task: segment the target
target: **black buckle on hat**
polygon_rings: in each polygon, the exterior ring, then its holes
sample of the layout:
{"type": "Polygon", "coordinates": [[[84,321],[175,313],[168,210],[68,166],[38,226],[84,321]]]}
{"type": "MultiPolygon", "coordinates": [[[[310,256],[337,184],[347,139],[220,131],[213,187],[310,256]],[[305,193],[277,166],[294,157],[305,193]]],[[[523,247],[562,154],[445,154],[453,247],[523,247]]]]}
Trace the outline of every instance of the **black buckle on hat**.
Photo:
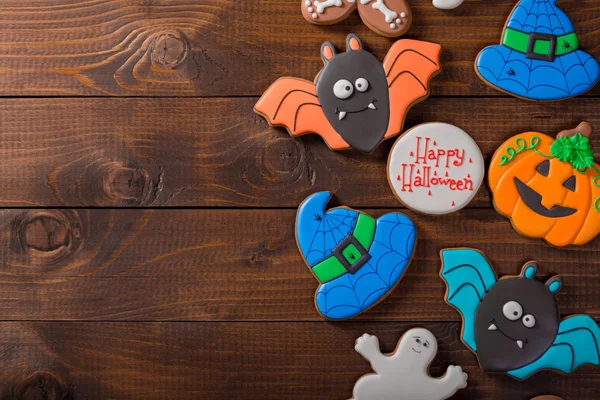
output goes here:
{"type": "Polygon", "coordinates": [[[556,35],[533,32],[529,34],[529,38],[526,56],[529,59],[533,59],[537,60],[553,62],[555,58],[555,55],[557,39],[556,35]],[[534,49],[536,42],[541,40],[550,42],[550,48],[548,54],[543,54],[535,53],[534,49]]]}
{"type": "Polygon", "coordinates": [[[350,274],[356,273],[363,265],[371,259],[371,256],[362,244],[350,233],[333,249],[332,254],[342,265],[350,274]],[[351,244],[357,249],[360,254],[360,258],[359,258],[352,264],[345,258],[342,252],[346,247],[351,244]]]}

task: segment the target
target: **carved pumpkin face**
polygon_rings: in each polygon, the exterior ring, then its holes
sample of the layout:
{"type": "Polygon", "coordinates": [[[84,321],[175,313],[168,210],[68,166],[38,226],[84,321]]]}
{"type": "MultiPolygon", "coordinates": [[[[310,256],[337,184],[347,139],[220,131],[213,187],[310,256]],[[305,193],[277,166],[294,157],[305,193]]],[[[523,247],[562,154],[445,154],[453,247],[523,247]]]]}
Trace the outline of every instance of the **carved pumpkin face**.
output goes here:
{"type": "MultiPolygon", "coordinates": [[[[581,245],[593,239],[600,231],[600,213],[597,209],[600,198],[600,179],[594,168],[589,168],[584,172],[576,170],[570,162],[562,161],[552,156],[551,147],[555,140],[544,134],[529,131],[507,140],[498,150],[491,161],[489,172],[489,185],[494,197],[494,206],[502,214],[511,219],[513,225],[518,232],[526,236],[544,239],[554,246],[581,245]]],[[[600,167],[594,164],[596,170],[600,167]]]]}

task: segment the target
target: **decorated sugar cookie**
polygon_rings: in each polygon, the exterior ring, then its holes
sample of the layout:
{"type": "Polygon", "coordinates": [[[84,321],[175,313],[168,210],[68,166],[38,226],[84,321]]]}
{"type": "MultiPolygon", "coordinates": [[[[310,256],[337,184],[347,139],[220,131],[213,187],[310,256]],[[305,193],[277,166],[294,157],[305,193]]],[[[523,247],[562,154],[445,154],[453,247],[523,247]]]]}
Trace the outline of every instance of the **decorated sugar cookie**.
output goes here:
{"type": "Polygon", "coordinates": [[[544,239],[554,246],[581,245],[590,241],[600,233],[600,165],[595,163],[589,139],[592,129],[588,123],[582,123],[577,128],[559,133],[556,140],[542,133],[528,132],[513,137],[500,146],[491,160],[488,174],[489,186],[493,194],[494,206],[501,214],[509,218],[517,231],[525,236],[544,239]]]}
{"type": "Polygon", "coordinates": [[[292,136],[300,136],[309,133],[317,133],[333,151],[353,148],[364,153],[370,153],[385,139],[398,135],[402,130],[406,114],[412,106],[427,97],[430,78],[440,71],[439,54],[442,48],[436,44],[412,40],[399,40],[392,47],[382,64],[376,57],[363,49],[363,44],[356,35],[350,34],[347,38],[347,51],[339,54],[329,41],[322,45],[321,53],[325,66],[313,83],[298,78],[281,78],[270,87],[256,104],[254,110],[268,120],[271,125],[285,127],[292,136]]]}
{"type": "Polygon", "coordinates": [[[302,12],[307,21],[319,25],[329,25],[337,23],[345,19],[356,9],[358,9],[359,14],[364,23],[373,31],[383,36],[390,37],[397,37],[402,35],[408,31],[412,22],[412,14],[408,3],[404,0],[301,0],[302,6],[302,12]]]}
{"type": "Polygon", "coordinates": [[[400,201],[413,210],[428,214],[445,214],[459,210],[467,205],[476,194],[483,180],[484,174],[484,161],[480,150],[476,143],[466,132],[455,126],[443,123],[428,123],[416,127],[408,131],[399,138],[393,147],[388,160],[388,180],[393,192],[400,201]]]}
{"type": "Polygon", "coordinates": [[[447,399],[454,395],[458,390],[466,387],[468,377],[459,366],[449,366],[444,376],[440,378],[434,378],[429,375],[429,366],[437,354],[437,341],[434,335],[426,329],[416,328],[408,331],[401,338],[394,353],[385,355],[381,353],[378,338],[366,333],[356,341],[355,350],[365,358],[371,365],[375,373],[363,376],[356,382],[353,393],[353,400],[398,400],[402,399],[419,400],[442,400],[447,399]]]}
{"type": "Polygon", "coordinates": [[[508,19],[502,37],[502,43],[485,48],[478,56],[475,65],[475,69],[480,78],[489,85],[501,91],[527,100],[538,101],[552,101],[573,97],[592,89],[596,84],[600,76],[600,67],[597,61],[589,54],[579,49],[579,41],[569,17],[556,5],[557,0],[521,0],[517,4],[508,19]]]}
{"type": "Polygon", "coordinates": [[[441,9],[447,10],[454,9],[461,5],[462,4],[464,0],[433,0],[433,4],[436,8],[441,9]]]}
{"type": "Polygon", "coordinates": [[[399,213],[390,213],[376,219],[362,212],[343,207],[335,208],[325,211],[331,196],[330,192],[318,192],[308,197],[299,207],[296,220],[296,235],[297,243],[305,262],[320,284],[315,295],[315,304],[318,311],[324,317],[334,320],[350,318],[357,315],[373,306],[390,293],[401,280],[413,255],[416,244],[416,227],[408,217],[399,213]]]}
{"type": "Polygon", "coordinates": [[[600,365],[600,329],[593,319],[586,315],[576,315],[561,320],[555,296],[562,287],[562,280],[558,277],[552,277],[544,283],[536,278],[538,264],[532,261],[525,264],[519,276],[509,276],[498,279],[490,264],[482,253],[474,249],[461,248],[441,250],[442,266],[440,275],[447,285],[446,302],[459,311],[463,320],[462,341],[477,357],[481,368],[486,372],[503,372],[521,381],[541,370],[553,370],[569,374],[583,364],[600,365]]]}

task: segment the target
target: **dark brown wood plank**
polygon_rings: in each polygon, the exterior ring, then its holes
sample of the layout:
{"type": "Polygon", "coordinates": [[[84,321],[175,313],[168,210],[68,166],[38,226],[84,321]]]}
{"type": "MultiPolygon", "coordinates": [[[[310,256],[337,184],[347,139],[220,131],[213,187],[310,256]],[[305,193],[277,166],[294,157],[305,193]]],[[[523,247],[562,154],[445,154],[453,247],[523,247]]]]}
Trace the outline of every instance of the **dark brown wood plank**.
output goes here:
{"type": "MultiPolygon", "coordinates": [[[[312,300],[318,284],[302,260],[294,238],[295,210],[2,210],[0,215],[0,314],[3,320],[113,320],[146,321],[321,321],[312,300]]],[[[597,294],[599,285],[600,251],[598,239],[581,248],[554,248],[538,240],[521,238],[512,228],[509,221],[490,209],[472,209],[443,217],[411,216],[417,223],[419,240],[416,254],[402,282],[386,300],[368,312],[359,316],[359,320],[459,321],[459,314],[444,302],[445,286],[438,275],[440,267],[439,250],[450,247],[472,246],[485,252],[501,275],[517,274],[524,263],[532,259],[540,262],[540,277],[562,274],[565,285],[558,298],[563,315],[586,313],[600,319],[600,298],[597,294]]],[[[372,215],[380,217],[386,210],[367,210],[372,215]]]]}
{"type": "MultiPolygon", "coordinates": [[[[0,183],[0,206],[69,206],[131,206],[274,207],[296,207],[305,198],[316,191],[333,190],[341,203],[357,207],[400,207],[389,188],[385,173],[388,154],[395,138],[385,142],[370,157],[351,152],[332,153],[315,134],[294,139],[281,129],[270,128],[264,119],[253,113],[254,99],[4,99],[0,100],[0,156],[2,168],[0,183]]],[[[435,98],[422,103],[409,113],[406,128],[425,122],[442,121],[460,126],[473,136],[481,148],[487,162],[502,142],[511,136],[530,129],[553,134],[586,120],[600,129],[597,100],[581,98],[554,104],[534,104],[515,99],[469,99],[435,98]]],[[[482,189],[470,207],[490,207],[490,201],[486,189],[482,189]]],[[[592,136],[597,156],[600,160],[600,132],[592,136]]]]}
{"type": "MultiPolygon", "coordinates": [[[[368,324],[340,323],[86,323],[2,322],[0,326],[0,389],[4,399],[166,399],[278,399],[348,399],[356,380],[371,370],[368,364],[354,349],[355,339],[367,331],[378,336],[384,352],[392,352],[400,336],[416,324],[390,322],[368,324]]],[[[578,400],[597,399],[597,383],[600,378],[600,368],[585,365],[569,377],[550,372],[541,372],[522,383],[504,375],[485,374],[481,371],[473,354],[459,340],[460,325],[453,323],[422,324],[438,338],[439,348],[431,369],[432,376],[441,376],[449,365],[461,365],[469,375],[469,386],[457,393],[454,399],[528,400],[536,395],[551,394],[578,400]]]]}
{"type": "MultiPolygon", "coordinates": [[[[52,95],[205,96],[259,95],[276,79],[285,75],[313,79],[322,65],[319,55],[320,43],[330,39],[340,46],[348,32],[355,32],[365,39],[368,48],[382,58],[392,42],[373,33],[360,21],[356,13],[340,24],[330,27],[313,26],[303,19],[300,9],[300,0],[255,0],[251,1],[205,0],[198,2],[183,0],[54,1],[51,5],[44,1],[1,0],[0,8],[0,96],[41,96],[52,95]]],[[[507,17],[515,4],[514,0],[468,0],[464,6],[450,12],[435,9],[429,0],[411,0],[414,22],[406,37],[442,43],[444,70],[433,82],[433,95],[502,95],[480,82],[473,70],[474,59],[485,46],[498,43],[507,17]]],[[[597,57],[600,53],[600,37],[597,21],[600,16],[596,0],[562,1],[561,6],[571,17],[578,31],[582,47],[597,57]]],[[[600,95],[600,89],[595,89],[592,94],[600,95]]]]}

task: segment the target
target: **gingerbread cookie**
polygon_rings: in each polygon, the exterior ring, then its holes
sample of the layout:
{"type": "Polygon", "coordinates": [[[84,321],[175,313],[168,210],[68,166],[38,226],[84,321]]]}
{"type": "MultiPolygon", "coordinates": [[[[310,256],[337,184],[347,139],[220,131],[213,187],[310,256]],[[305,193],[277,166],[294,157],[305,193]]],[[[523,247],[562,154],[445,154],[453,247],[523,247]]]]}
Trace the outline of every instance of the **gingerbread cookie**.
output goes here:
{"type": "Polygon", "coordinates": [[[433,4],[436,8],[441,9],[447,10],[454,9],[461,5],[462,4],[464,0],[433,0],[433,4]]]}
{"type": "Polygon", "coordinates": [[[271,125],[284,126],[293,137],[313,133],[319,134],[332,150],[342,150],[353,148],[364,153],[370,153],[385,139],[398,135],[402,130],[406,114],[411,107],[428,96],[429,79],[440,71],[439,58],[441,47],[436,44],[412,40],[399,40],[392,47],[382,64],[376,57],[363,49],[363,44],[356,35],[350,34],[347,38],[347,52],[339,54],[330,42],[322,44],[321,53],[325,66],[313,83],[298,78],[281,78],[270,87],[256,104],[254,110],[268,120],[271,125]]]}
{"type": "Polygon", "coordinates": [[[475,63],[475,71],[485,83],[501,91],[527,100],[538,101],[552,101],[573,97],[592,89],[596,84],[600,76],[600,67],[597,61],[589,54],[579,49],[579,42],[573,26],[569,18],[556,4],[556,0],[521,0],[517,4],[508,19],[502,35],[502,43],[485,48],[478,56],[475,63]]]}
{"type": "Polygon", "coordinates": [[[379,34],[386,37],[399,37],[408,31],[412,23],[412,14],[408,3],[404,0],[302,0],[302,13],[306,20],[317,25],[329,25],[337,23],[348,17],[357,8],[362,20],[370,29],[379,34]]]}
{"type": "Polygon", "coordinates": [[[455,126],[443,123],[426,123],[413,128],[402,135],[394,145],[388,159],[388,181],[396,197],[408,207],[416,211],[428,214],[447,214],[461,209],[467,205],[476,194],[483,180],[484,174],[484,161],[480,150],[476,143],[466,132],[455,126]]]}
{"type": "Polygon", "coordinates": [[[542,133],[528,132],[513,137],[500,146],[491,160],[488,177],[496,210],[510,219],[515,229],[525,236],[544,239],[554,246],[581,245],[590,241],[600,233],[600,166],[594,162],[593,153],[588,139],[591,134],[591,126],[587,123],[582,123],[575,129],[559,133],[556,140],[542,133]]]}
{"type": "Polygon", "coordinates": [[[296,240],[304,260],[311,271],[320,284],[315,295],[315,304],[319,313],[326,318],[334,320],[350,318],[357,315],[373,306],[390,293],[401,280],[412,258],[416,244],[416,227],[408,217],[399,213],[390,213],[376,219],[364,213],[344,207],[325,210],[332,195],[328,192],[318,192],[308,197],[299,207],[296,220],[296,240]]]}
{"type": "Polygon", "coordinates": [[[434,335],[426,329],[416,328],[408,331],[401,338],[395,350],[392,354],[385,355],[381,353],[377,337],[367,334],[362,335],[356,342],[355,350],[369,362],[375,373],[363,376],[356,382],[353,393],[353,400],[387,400],[400,399],[423,400],[442,400],[447,399],[454,395],[458,390],[466,387],[468,377],[459,366],[449,366],[444,376],[440,378],[434,378],[429,375],[429,367],[437,353],[437,341],[434,335]]]}
{"type": "Polygon", "coordinates": [[[447,286],[445,301],[459,311],[463,320],[462,341],[477,357],[481,368],[486,372],[503,372],[521,381],[541,370],[554,370],[568,374],[583,364],[600,365],[600,329],[593,319],[586,315],[576,315],[561,320],[555,296],[563,286],[560,277],[552,277],[545,284],[536,279],[538,264],[532,261],[525,264],[519,276],[509,276],[498,279],[490,264],[482,253],[474,249],[461,248],[441,250],[442,268],[440,274],[447,286]]]}

